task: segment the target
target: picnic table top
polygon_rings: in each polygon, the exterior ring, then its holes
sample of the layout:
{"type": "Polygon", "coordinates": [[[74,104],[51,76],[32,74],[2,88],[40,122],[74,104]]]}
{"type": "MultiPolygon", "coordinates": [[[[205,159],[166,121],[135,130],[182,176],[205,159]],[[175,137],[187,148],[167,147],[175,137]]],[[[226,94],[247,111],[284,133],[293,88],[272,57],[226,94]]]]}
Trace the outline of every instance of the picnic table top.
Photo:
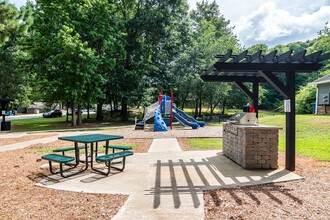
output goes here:
{"type": "Polygon", "coordinates": [[[98,134],[89,134],[87,135],[67,136],[59,137],[57,138],[60,140],[64,140],[76,142],[85,143],[91,143],[96,142],[107,141],[112,140],[125,138],[122,136],[116,135],[98,134]]]}

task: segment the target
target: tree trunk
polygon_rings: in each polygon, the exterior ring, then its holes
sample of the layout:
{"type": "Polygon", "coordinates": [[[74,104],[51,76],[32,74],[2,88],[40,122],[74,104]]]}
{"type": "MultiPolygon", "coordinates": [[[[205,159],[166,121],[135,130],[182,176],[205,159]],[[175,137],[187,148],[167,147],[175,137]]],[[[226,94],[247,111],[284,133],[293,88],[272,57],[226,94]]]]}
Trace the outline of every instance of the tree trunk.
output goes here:
{"type": "Polygon", "coordinates": [[[188,94],[187,92],[187,95],[183,98],[182,103],[182,110],[184,110],[184,107],[187,101],[188,97],[189,92],[188,94]]]}
{"type": "Polygon", "coordinates": [[[141,104],[141,99],[143,98],[141,98],[136,107],[136,109],[140,109],[139,108],[141,104]]]}
{"type": "Polygon", "coordinates": [[[214,109],[212,103],[210,105],[210,114],[213,115],[213,111],[214,109]]]}
{"type": "Polygon", "coordinates": [[[112,119],[113,115],[113,102],[114,98],[113,100],[113,94],[110,95],[110,101],[109,99],[110,105],[110,116],[112,119]]]}
{"type": "Polygon", "coordinates": [[[100,101],[97,105],[97,110],[96,114],[97,112],[96,119],[98,121],[102,121],[103,119],[103,114],[102,109],[103,103],[100,103],[100,101]]]}
{"type": "Polygon", "coordinates": [[[78,105],[78,123],[76,124],[81,125],[82,125],[82,116],[81,107],[82,106],[78,105]]]}
{"type": "Polygon", "coordinates": [[[198,114],[198,98],[196,98],[195,102],[196,100],[195,105],[195,110],[194,117],[197,118],[198,114]]]}
{"type": "Polygon", "coordinates": [[[214,110],[217,106],[219,103],[220,102],[216,103],[216,104],[212,106],[212,103],[211,106],[211,115],[213,115],[214,110]]]}
{"type": "Polygon", "coordinates": [[[73,100],[71,108],[72,112],[72,127],[75,127],[76,125],[76,115],[75,111],[76,105],[74,101],[73,100]]]}
{"type": "Polygon", "coordinates": [[[200,118],[202,116],[201,111],[202,113],[202,94],[200,91],[199,96],[199,114],[198,114],[200,118]]]}
{"type": "Polygon", "coordinates": [[[66,122],[69,122],[69,117],[68,113],[69,107],[69,103],[67,100],[67,104],[66,108],[67,112],[66,117],[66,122]]]}
{"type": "Polygon", "coordinates": [[[114,98],[114,110],[118,110],[118,95],[116,94],[114,98]]]}
{"type": "Polygon", "coordinates": [[[123,122],[127,122],[128,120],[128,105],[127,101],[128,101],[127,97],[122,97],[122,111],[121,109],[122,120],[123,122]]]}
{"type": "Polygon", "coordinates": [[[88,102],[87,113],[87,118],[90,119],[90,114],[89,110],[90,108],[90,104],[88,102]]]}
{"type": "Polygon", "coordinates": [[[225,99],[222,104],[222,115],[224,115],[226,103],[226,99],[225,99]]]}

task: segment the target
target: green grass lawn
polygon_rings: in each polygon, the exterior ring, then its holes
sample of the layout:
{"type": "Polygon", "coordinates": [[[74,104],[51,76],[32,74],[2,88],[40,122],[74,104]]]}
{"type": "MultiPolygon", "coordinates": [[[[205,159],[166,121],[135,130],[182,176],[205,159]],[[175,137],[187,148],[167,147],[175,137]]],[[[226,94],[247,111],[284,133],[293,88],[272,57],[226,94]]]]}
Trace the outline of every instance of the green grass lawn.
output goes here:
{"type": "MultiPolygon", "coordinates": [[[[68,129],[72,129],[71,122],[71,115],[69,118],[69,122],[66,122],[66,118],[64,115],[63,117],[51,118],[39,118],[25,119],[15,120],[11,121],[12,127],[12,131],[16,132],[25,131],[40,131],[55,130],[68,129]]],[[[91,129],[89,130],[112,129],[110,127],[119,126],[131,125],[134,123],[132,122],[100,122],[94,121],[96,120],[92,118],[88,120],[84,114],[83,124],[81,126],[77,126],[76,129],[91,129]],[[105,127],[109,127],[109,128],[103,128],[105,127]]]]}
{"type": "MultiPolygon", "coordinates": [[[[330,116],[314,115],[296,115],[296,152],[301,155],[310,156],[318,160],[330,161],[330,116]]],[[[259,118],[259,123],[264,124],[278,126],[284,127],[279,133],[279,151],[285,151],[285,116],[282,114],[265,114],[259,118]]]]}
{"type": "Polygon", "coordinates": [[[12,131],[38,131],[49,130],[64,129],[69,127],[70,125],[71,124],[66,122],[66,117],[60,117],[56,118],[39,118],[25,119],[15,120],[11,121],[12,127],[12,131]]]}
{"type": "Polygon", "coordinates": [[[217,150],[222,149],[222,139],[218,138],[188,138],[183,140],[189,145],[195,148],[202,149],[213,150],[217,150]]]}

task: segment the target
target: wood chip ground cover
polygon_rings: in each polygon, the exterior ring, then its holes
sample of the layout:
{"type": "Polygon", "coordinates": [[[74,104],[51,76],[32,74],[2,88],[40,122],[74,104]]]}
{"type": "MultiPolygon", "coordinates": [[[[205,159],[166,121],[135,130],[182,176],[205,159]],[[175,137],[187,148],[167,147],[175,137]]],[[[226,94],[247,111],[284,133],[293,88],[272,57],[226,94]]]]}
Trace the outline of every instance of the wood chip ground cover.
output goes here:
{"type": "MultiPolygon", "coordinates": [[[[71,143],[63,141],[57,141],[47,144],[37,144],[23,149],[4,152],[0,153],[0,165],[1,169],[0,178],[0,219],[111,219],[119,210],[127,199],[127,195],[91,194],[54,190],[35,186],[36,182],[49,175],[49,171],[40,168],[44,161],[39,160],[42,154],[36,152],[59,147],[65,147],[71,143]]],[[[304,178],[303,180],[281,183],[207,191],[204,194],[205,210],[205,219],[329,219],[330,213],[330,163],[317,161],[307,157],[297,156],[296,172],[304,178]]],[[[112,143],[136,143],[139,147],[134,152],[147,152],[153,139],[140,139],[132,137],[132,139],[126,138],[112,143]]],[[[280,153],[279,160],[280,166],[284,167],[284,154],[280,153]]],[[[184,150],[194,150],[185,144],[184,150]]],[[[18,139],[24,142],[28,139],[18,139]]]]}

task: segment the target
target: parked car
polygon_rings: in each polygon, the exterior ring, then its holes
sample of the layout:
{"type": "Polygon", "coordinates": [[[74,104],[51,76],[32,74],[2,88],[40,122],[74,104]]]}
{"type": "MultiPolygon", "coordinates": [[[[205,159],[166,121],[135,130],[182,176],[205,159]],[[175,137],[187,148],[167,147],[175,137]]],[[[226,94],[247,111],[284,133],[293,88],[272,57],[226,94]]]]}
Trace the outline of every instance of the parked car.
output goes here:
{"type": "MultiPolygon", "coordinates": [[[[67,113],[67,115],[70,115],[68,116],[72,115],[72,111],[70,109],[67,113]]],[[[75,110],[76,116],[78,114],[78,110],[76,108],[76,112],[75,110]]],[[[81,114],[85,113],[83,112],[85,111],[81,110],[81,114]]]]}
{"type": "Polygon", "coordinates": [[[43,113],[43,117],[46,118],[57,117],[61,117],[62,115],[62,111],[60,110],[54,109],[56,110],[52,110],[48,112],[43,113]]]}

